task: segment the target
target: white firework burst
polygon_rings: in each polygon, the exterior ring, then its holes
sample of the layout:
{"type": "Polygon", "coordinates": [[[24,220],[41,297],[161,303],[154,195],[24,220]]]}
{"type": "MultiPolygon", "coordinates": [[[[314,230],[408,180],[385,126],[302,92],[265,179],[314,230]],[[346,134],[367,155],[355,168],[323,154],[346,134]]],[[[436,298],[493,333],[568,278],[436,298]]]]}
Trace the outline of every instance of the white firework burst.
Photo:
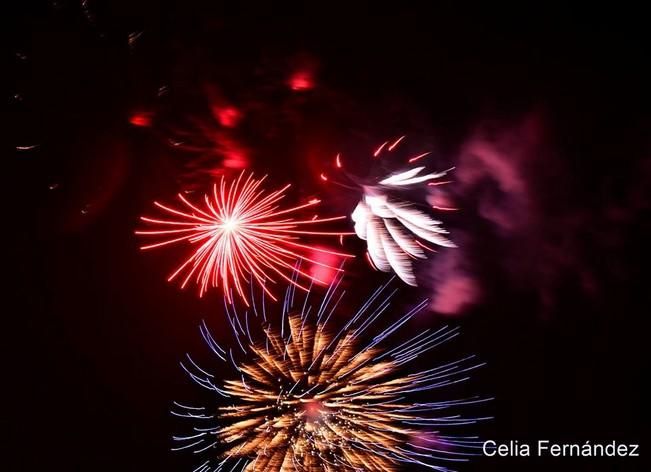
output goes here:
{"type": "Polygon", "coordinates": [[[419,166],[390,175],[374,185],[363,185],[363,196],[351,215],[355,225],[355,233],[362,239],[367,241],[368,255],[374,266],[381,271],[388,272],[392,270],[406,283],[413,286],[418,285],[414,274],[413,263],[415,259],[426,259],[427,243],[450,248],[456,247],[454,243],[445,236],[449,232],[442,227],[442,222],[432,218],[425,209],[411,201],[396,195],[434,181],[446,175],[448,171],[433,173],[424,173],[425,167],[419,166]]]}

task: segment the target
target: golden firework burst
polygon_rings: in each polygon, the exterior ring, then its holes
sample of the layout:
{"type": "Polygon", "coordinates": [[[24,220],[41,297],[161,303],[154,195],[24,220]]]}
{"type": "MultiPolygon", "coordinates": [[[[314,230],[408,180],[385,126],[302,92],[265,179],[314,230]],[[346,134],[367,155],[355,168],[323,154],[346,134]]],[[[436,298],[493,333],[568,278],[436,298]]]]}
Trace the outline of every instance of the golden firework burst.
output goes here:
{"type": "Polygon", "coordinates": [[[230,419],[234,422],[218,430],[219,439],[230,446],[223,457],[255,457],[244,470],[259,472],[273,470],[337,471],[348,470],[391,471],[397,462],[389,456],[402,456],[401,447],[414,431],[397,425],[402,420],[411,419],[405,412],[410,406],[399,402],[402,391],[418,380],[418,376],[386,379],[396,372],[395,361],[373,361],[380,352],[376,348],[357,353],[353,333],[348,333],[336,342],[323,326],[304,323],[299,315],[291,314],[288,319],[291,334],[287,342],[270,328],[266,330],[268,346],[250,346],[255,359],[240,366],[242,379],[225,381],[224,392],[238,401],[237,405],[220,408],[222,421],[230,419]]]}
{"type": "Polygon", "coordinates": [[[440,435],[439,427],[473,423],[481,418],[463,418],[458,415],[440,416],[439,411],[487,400],[476,397],[436,402],[415,402],[409,397],[467,380],[462,374],[479,366],[470,362],[471,356],[415,373],[407,373],[406,366],[421,354],[456,336],[457,328],[426,329],[391,349],[382,349],[383,342],[426,305],[425,300],[373,337],[363,335],[389,306],[390,298],[380,297],[386,286],[372,295],[340,331],[329,330],[327,322],[341,300],[332,286],[314,315],[305,300],[300,311],[292,309],[295,289],[290,288],[285,298],[279,327],[264,321],[259,342],[251,333],[248,312],[243,319],[227,310],[229,321],[245,359],[235,363],[233,351],[220,348],[204,325],[201,330],[205,340],[217,355],[236,369],[236,376],[218,382],[189,358],[194,369],[184,367],[195,381],[223,397],[225,401],[215,410],[177,405],[182,411],[176,415],[199,420],[216,420],[211,427],[194,428],[194,435],[174,437],[183,443],[178,449],[192,448],[200,452],[210,449],[220,450],[216,467],[209,460],[196,470],[201,472],[220,471],[227,466],[233,470],[250,472],[317,471],[397,471],[404,463],[425,465],[437,469],[431,463],[440,460],[462,460],[457,451],[476,447],[476,441],[440,435]]]}

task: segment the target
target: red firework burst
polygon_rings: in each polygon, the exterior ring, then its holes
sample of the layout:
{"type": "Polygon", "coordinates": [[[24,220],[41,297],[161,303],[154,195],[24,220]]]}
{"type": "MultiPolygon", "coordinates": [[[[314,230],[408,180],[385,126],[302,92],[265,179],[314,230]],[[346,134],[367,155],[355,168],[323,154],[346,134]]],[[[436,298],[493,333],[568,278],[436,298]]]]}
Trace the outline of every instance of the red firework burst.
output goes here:
{"type": "Polygon", "coordinates": [[[324,218],[294,219],[293,215],[303,209],[317,205],[320,201],[314,198],[301,205],[281,210],[278,205],[291,184],[269,193],[263,190],[262,184],[266,177],[255,179],[251,173],[246,179],[243,173],[238,178],[228,181],[222,177],[219,183],[214,183],[212,194],[205,194],[201,203],[192,203],[183,194],[177,194],[182,206],[175,208],[154,202],[156,206],[174,219],[140,217],[145,223],[159,226],[155,229],[135,231],[137,235],[148,237],[159,237],[159,241],[140,247],[144,250],[182,243],[190,243],[192,250],[187,259],[168,277],[168,282],[182,277],[181,288],[194,281],[199,286],[199,296],[203,295],[209,287],[221,287],[226,298],[230,302],[233,289],[247,305],[250,304],[243,288],[249,280],[255,280],[268,295],[275,299],[265,282],[276,282],[275,278],[282,278],[300,288],[307,290],[301,279],[323,282],[313,275],[296,268],[297,262],[301,259],[336,270],[341,271],[309,256],[315,250],[342,257],[353,257],[352,255],[307,245],[300,242],[300,236],[310,235],[343,236],[351,233],[303,230],[303,227],[342,219],[346,216],[324,218]],[[298,276],[291,277],[295,272],[298,276]]]}

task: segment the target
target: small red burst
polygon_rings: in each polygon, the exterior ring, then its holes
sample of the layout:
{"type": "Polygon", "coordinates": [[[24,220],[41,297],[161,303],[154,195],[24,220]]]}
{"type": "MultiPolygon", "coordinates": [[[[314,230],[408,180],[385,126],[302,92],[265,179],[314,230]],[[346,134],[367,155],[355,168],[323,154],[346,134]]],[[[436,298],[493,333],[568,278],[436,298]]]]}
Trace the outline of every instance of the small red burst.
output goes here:
{"type": "Polygon", "coordinates": [[[152,125],[153,117],[153,113],[146,111],[139,111],[132,114],[129,119],[129,123],[134,126],[141,127],[149,127],[152,125]]]}
{"type": "Polygon", "coordinates": [[[266,282],[274,283],[281,279],[307,290],[300,280],[301,277],[319,283],[318,274],[306,272],[297,267],[298,260],[302,260],[338,271],[343,269],[333,267],[319,258],[313,256],[314,251],[338,257],[353,257],[352,255],[321,248],[314,248],[299,241],[301,236],[311,235],[342,236],[350,233],[304,230],[304,226],[344,219],[339,217],[308,219],[294,219],[291,215],[319,203],[319,199],[313,199],[301,205],[280,210],[278,204],[285,196],[285,192],[290,185],[269,193],[260,188],[264,179],[255,179],[252,174],[245,178],[242,172],[238,178],[228,181],[222,177],[213,187],[212,194],[207,194],[198,202],[190,202],[183,194],[177,194],[182,206],[176,208],[153,202],[173,219],[140,217],[145,223],[158,226],[153,230],[138,230],[136,234],[147,237],[157,237],[163,240],[140,247],[144,250],[181,243],[190,244],[191,251],[186,260],[169,276],[168,281],[182,277],[181,288],[192,282],[198,284],[200,297],[211,287],[221,287],[227,300],[231,303],[233,290],[248,306],[249,302],[245,289],[246,283],[255,281],[271,298],[275,299],[266,282]]]}
{"type": "Polygon", "coordinates": [[[314,88],[314,83],[313,76],[311,72],[306,70],[301,70],[296,72],[290,77],[289,84],[291,89],[295,91],[304,91],[314,88]]]}
{"type": "Polygon", "coordinates": [[[236,108],[232,106],[226,106],[220,107],[214,106],[213,112],[221,126],[229,128],[233,128],[238,125],[242,117],[242,113],[236,108]]]}

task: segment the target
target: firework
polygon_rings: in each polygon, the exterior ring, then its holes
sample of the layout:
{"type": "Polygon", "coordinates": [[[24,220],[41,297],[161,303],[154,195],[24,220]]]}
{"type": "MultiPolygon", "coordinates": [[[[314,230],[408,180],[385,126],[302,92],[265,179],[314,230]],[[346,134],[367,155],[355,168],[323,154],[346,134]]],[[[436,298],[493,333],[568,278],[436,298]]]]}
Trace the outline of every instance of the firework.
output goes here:
{"type": "Polygon", "coordinates": [[[178,443],[174,450],[193,450],[196,454],[210,451],[211,457],[194,470],[201,472],[228,470],[253,472],[298,471],[394,471],[407,463],[442,471],[450,469],[443,465],[466,460],[480,447],[476,437],[454,437],[440,430],[470,424],[485,418],[468,418],[441,412],[489,400],[477,397],[435,402],[409,400],[424,395],[431,399],[433,391],[466,381],[468,372],[480,366],[470,356],[414,373],[407,373],[410,363],[427,351],[458,335],[456,328],[426,329],[410,339],[387,348],[381,347],[394,333],[428,303],[423,301],[392,324],[373,335],[379,315],[390,308],[392,293],[387,296],[389,283],[377,290],[340,330],[330,330],[327,324],[343,297],[334,282],[329,288],[324,298],[312,306],[308,293],[295,309],[293,286],[287,290],[279,322],[267,321],[266,309],[238,315],[233,307],[225,306],[236,341],[235,349],[224,349],[217,344],[204,324],[200,332],[213,353],[233,370],[233,377],[219,381],[189,358],[182,366],[195,382],[222,398],[217,405],[206,408],[175,403],[173,415],[192,419],[195,425],[190,434],[173,437],[178,443]],[[253,327],[261,321],[264,327],[255,335],[253,327]],[[244,361],[235,361],[237,351],[244,361]]]}
{"type": "Polygon", "coordinates": [[[234,290],[248,306],[249,302],[244,286],[251,281],[257,283],[272,299],[276,299],[267,282],[275,283],[282,279],[305,290],[304,279],[320,282],[315,275],[298,270],[299,277],[290,277],[294,272],[297,260],[301,259],[339,271],[340,268],[331,267],[318,260],[313,260],[309,255],[316,250],[340,257],[353,256],[321,247],[311,247],[301,242],[300,236],[310,235],[341,236],[348,233],[320,231],[305,229],[318,224],[342,219],[343,217],[295,219],[294,215],[319,203],[319,199],[312,199],[301,205],[284,209],[278,207],[289,185],[272,192],[265,192],[261,186],[265,178],[256,179],[250,174],[245,178],[242,172],[238,178],[229,181],[222,177],[218,184],[214,184],[212,193],[204,195],[201,203],[193,203],[181,193],[177,195],[182,206],[175,207],[154,203],[170,219],[141,217],[141,221],[158,228],[135,231],[143,237],[156,238],[156,242],[142,246],[144,250],[180,244],[190,245],[191,250],[184,262],[169,276],[168,281],[180,278],[182,288],[191,283],[197,283],[200,297],[211,287],[221,287],[226,298],[230,301],[234,290]]]}
{"type": "MultiPolygon", "coordinates": [[[[427,253],[434,251],[427,244],[451,248],[456,245],[444,235],[449,232],[442,227],[442,222],[430,216],[433,210],[452,210],[438,206],[430,206],[420,201],[423,190],[429,187],[448,183],[441,180],[450,170],[428,174],[424,166],[418,166],[414,164],[430,153],[426,152],[407,158],[408,168],[370,181],[363,181],[345,174],[355,187],[361,189],[362,197],[351,215],[357,236],[366,241],[368,258],[375,268],[384,272],[394,271],[405,283],[416,287],[417,282],[414,272],[414,260],[427,258],[427,253]]],[[[385,142],[374,152],[373,157],[377,158],[384,152],[392,152],[405,137],[402,137],[392,143],[385,142]]],[[[335,168],[342,169],[342,156],[336,155],[335,168]]],[[[321,174],[322,180],[329,180],[326,174],[321,174]]]]}

